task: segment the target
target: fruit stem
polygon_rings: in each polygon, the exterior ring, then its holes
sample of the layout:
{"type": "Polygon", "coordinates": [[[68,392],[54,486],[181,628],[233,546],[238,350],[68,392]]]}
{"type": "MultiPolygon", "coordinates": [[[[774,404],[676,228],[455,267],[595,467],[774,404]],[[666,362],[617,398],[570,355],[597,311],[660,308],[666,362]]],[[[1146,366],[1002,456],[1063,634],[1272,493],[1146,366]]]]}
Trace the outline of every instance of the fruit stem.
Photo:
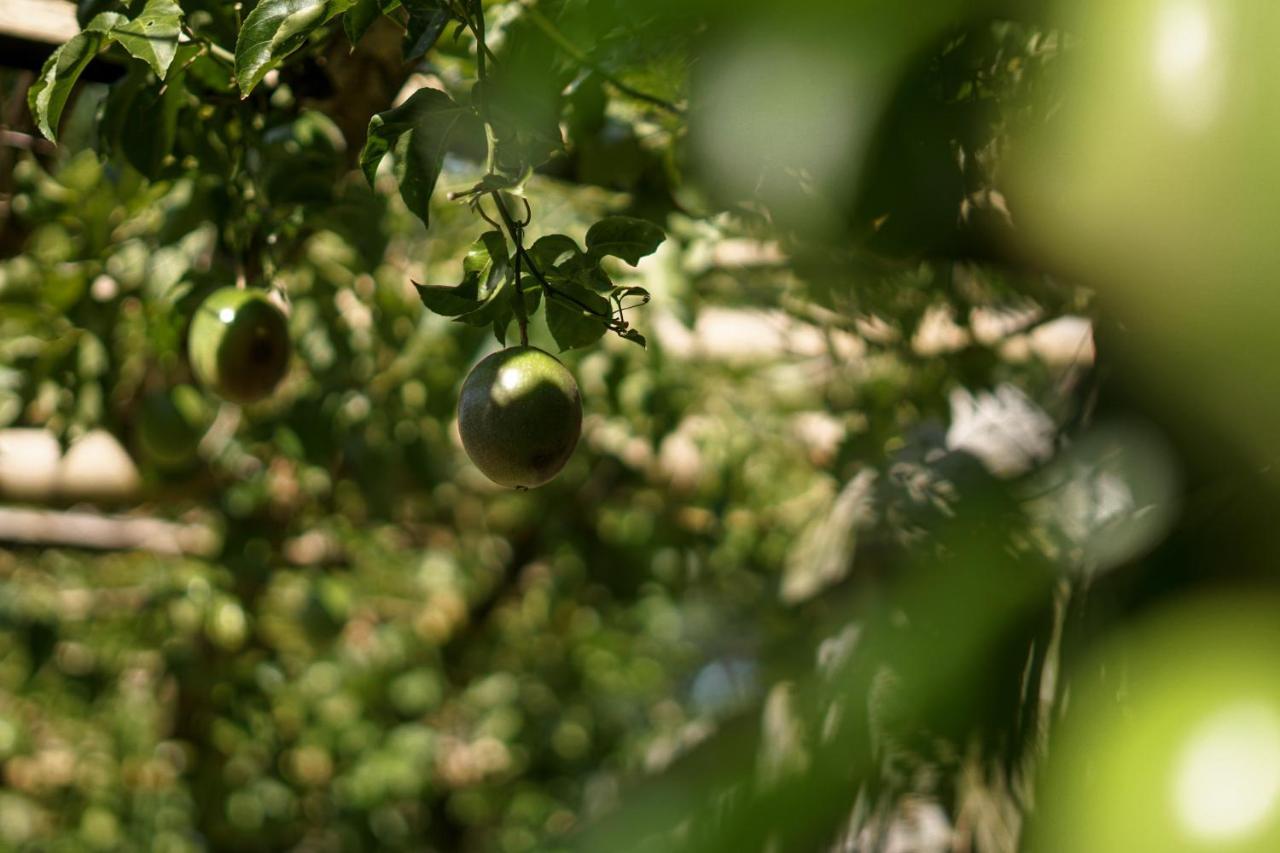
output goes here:
{"type": "Polygon", "coordinates": [[[516,245],[515,260],[515,313],[520,335],[521,346],[528,347],[528,322],[527,309],[524,298],[521,269],[523,250],[523,228],[518,227],[512,235],[516,245]]]}

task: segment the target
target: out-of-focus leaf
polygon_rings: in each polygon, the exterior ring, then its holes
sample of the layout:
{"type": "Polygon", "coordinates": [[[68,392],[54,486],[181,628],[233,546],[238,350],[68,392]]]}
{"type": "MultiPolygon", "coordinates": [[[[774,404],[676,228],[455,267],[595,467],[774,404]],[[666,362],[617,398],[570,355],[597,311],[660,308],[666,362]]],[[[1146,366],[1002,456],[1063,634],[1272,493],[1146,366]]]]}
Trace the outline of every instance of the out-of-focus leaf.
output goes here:
{"type": "Polygon", "coordinates": [[[100,13],[108,11],[119,11],[123,4],[120,0],[78,0],[76,14],[77,22],[82,29],[87,29],[88,24],[100,13]]]}
{"type": "MultiPolygon", "coordinates": [[[[166,159],[172,151],[177,131],[177,117],[188,95],[181,75],[163,85],[149,70],[136,65],[125,78],[115,84],[103,105],[99,125],[99,130],[103,144],[113,150],[143,175],[151,179],[157,178],[166,159]]],[[[195,46],[184,46],[183,52],[196,50],[195,46]]]]}
{"type": "Polygon", "coordinates": [[[339,176],[345,169],[345,143],[340,130],[329,117],[318,111],[307,110],[292,121],[273,128],[264,135],[264,141],[269,144],[264,156],[263,185],[269,200],[275,205],[301,204],[326,207],[333,199],[339,176]]]}
{"type": "Polygon", "coordinates": [[[869,526],[874,519],[873,490],[877,478],[874,471],[865,469],[847,483],[826,511],[813,521],[798,540],[788,556],[779,593],[784,602],[792,604],[807,600],[845,577],[853,562],[858,530],[869,526]]]}
{"type": "Polygon", "coordinates": [[[468,112],[470,108],[460,106],[441,90],[425,88],[415,93],[402,105],[374,116],[370,122],[366,144],[360,156],[361,167],[368,181],[373,184],[378,166],[387,153],[394,149],[395,173],[405,203],[425,224],[429,224],[429,201],[440,173],[447,143],[459,120],[468,112]]]}
{"type": "Polygon", "coordinates": [[[117,13],[105,12],[95,17],[84,30],[55,50],[46,61],[38,77],[28,90],[28,105],[40,131],[48,138],[56,141],[57,126],[67,100],[80,75],[101,49],[113,40],[112,29],[127,20],[117,13]]]}
{"type": "Polygon", "coordinates": [[[353,47],[359,42],[368,29],[381,13],[378,0],[357,0],[356,4],[343,16],[343,27],[346,34],[353,47]]]}
{"type": "Polygon", "coordinates": [[[403,52],[405,61],[413,61],[420,58],[433,47],[447,24],[453,17],[442,0],[405,0],[404,5],[408,13],[408,22],[404,41],[403,52]]]}
{"type": "Polygon", "coordinates": [[[597,259],[607,255],[617,256],[633,266],[643,257],[652,254],[665,239],[665,233],[659,226],[645,220],[621,216],[615,216],[599,221],[589,229],[586,239],[589,254],[597,259]]]}

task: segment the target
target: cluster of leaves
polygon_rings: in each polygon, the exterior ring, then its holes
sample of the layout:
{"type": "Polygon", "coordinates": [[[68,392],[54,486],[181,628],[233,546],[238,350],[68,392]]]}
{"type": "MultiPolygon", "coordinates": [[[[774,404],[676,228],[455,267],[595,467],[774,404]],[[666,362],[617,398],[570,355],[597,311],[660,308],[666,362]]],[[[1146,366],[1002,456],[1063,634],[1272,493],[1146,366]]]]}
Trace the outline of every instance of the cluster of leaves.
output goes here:
{"type": "MultiPolygon", "coordinates": [[[[602,346],[575,364],[592,416],[582,452],[557,483],[537,495],[496,492],[474,473],[449,434],[458,377],[491,344],[480,331],[423,312],[402,273],[420,242],[396,242],[371,265],[339,220],[309,239],[285,277],[300,360],[285,387],[196,471],[157,481],[143,511],[211,521],[225,536],[218,555],[185,559],[18,550],[0,556],[5,609],[0,627],[0,747],[12,781],[0,805],[0,834],[12,846],[72,837],[89,844],[189,849],[310,844],[365,849],[543,849],[560,845],[593,814],[614,807],[626,778],[658,768],[760,692],[759,652],[802,620],[775,592],[793,543],[835,496],[834,470],[861,456],[856,440],[839,462],[795,439],[796,424],[845,388],[859,389],[833,410],[852,420],[856,408],[885,428],[905,418],[899,402],[932,394],[913,380],[875,398],[870,388],[904,374],[888,367],[874,381],[847,367],[821,383],[791,389],[772,374],[682,355],[655,338],[648,355],[628,346],[602,346]],[[67,756],[93,772],[67,775],[58,769],[67,756]],[[733,690],[714,686],[726,665],[736,673],[733,690]]],[[[181,227],[201,201],[192,179],[157,185],[105,169],[89,151],[49,170],[26,158],[18,197],[32,252],[0,264],[4,314],[19,382],[10,423],[53,428],[59,416],[37,405],[44,386],[78,400],[82,381],[98,386],[108,406],[76,423],[130,436],[143,383],[183,378],[174,299],[222,273],[206,226],[199,246],[181,227]],[[101,339],[98,371],[81,379],[78,357],[58,357],[57,340],[101,339]],[[55,274],[77,284],[69,292],[46,286],[55,274]],[[58,315],[46,337],[38,320],[58,315]]],[[[471,220],[464,208],[442,205],[432,231],[448,267],[466,252],[471,220]]],[[[387,234],[408,233],[412,215],[392,199],[354,215],[387,234]]],[[[533,199],[554,208],[562,191],[591,213],[577,192],[534,183],[533,199]]],[[[773,355],[773,370],[806,364],[773,355]]],[[[592,215],[565,226],[589,232],[592,215]]],[[[617,248],[597,234],[586,245],[617,248]]],[[[698,310],[687,289],[672,294],[698,310]]]]}
{"type": "Polygon", "coordinates": [[[683,174],[682,136],[638,108],[632,84],[660,82],[663,46],[688,47],[701,22],[635,37],[633,3],[490,3],[496,52],[481,43],[480,3],[262,0],[241,20],[230,3],[82,2],[83,33],[55,54],[30,93],[41,130],[56,132],[76,77],[102,51],[131,63],[110,91],[86,90],[70,113],[101,112],[99,148],[42,165],[25,158],[12,208],[27,236],[24,254],[0,264],[0,426],[19,424],[70,436],[102,426],[131,443],[141,392],[190,378],[180,355],[186,309],[246,266],[288,293],[297,360],[288,382],[189,470],[151,479],[145,510],[208,522],[221,536],[216,554],[185,560],[16,551],[0,559],[7,609],[0,627],[0,753],[24,771],[0,802],[0,834],[15,846],[77,831],[90,845],[158,838],[171,847],[283,846],[530,850],[564,843],[567,832],[622,803],[622,817],[593,849],[622,849],[654,835],[657,849],[810,848],[831,837],[862,790],[890,806],[907,789],[962,805],[939,778],[975,727],[1003,728],[1045,597],[985,568],[1011,566],[1014,579],[1043,581],[1017,512],[977,502],[956,521],[959,497],[1004,492],[941,441],[954,388],[1009,381],[1052,401],[1068,379],[1033,361],[1011,364],[972,334],[958,350],[928,357],[911,346],[929,308],[1005,305],[1027,281],[974,257],[957,209],[997,174],[1002,112],[1018,91],[1009,68],[1036,51],[1034,33],[1007,24],[974,27],[931,47],[892,94],[862,189],[837,235],[795,235],[749,201],[721,218],[683,174]],[[547,333],[563,349],[586,347],[610,332],[645,345],[625,314],[655,291],[667,322],[646,353],[610,340],[572,360],[588,405],[583,448],[558,482],[536,496],[496,493],[465,463],[450,429],[458,380],[485,350],[543,307],[547,333]],[[372,118],[362,149],[305,100],[306,75],[337,38],[367,44],[381,16],[402,25],[397,49],[440,79],[372,118]],[[917,713],[885,725],[924,748],[875,762],[865,726],[872,677],[917,713]],[[713,733],[710,756],[670,776],[694,800],[619,796],[628,777],[658,770],[713,733]],[[780,238],[788,256],[750,268],[706,262],[729,239],[761,253],[780,238]],[[996,682],[990,703],[951,703],[935,670],[996,682]],[[866,652],[814,674],[814,651],[864,627],[866,652]],[[586,7],[607,24],[578,56],[546,34],[538,19],[595,34],[586,7]],[[438,185],[482,173],[460,196],[494,226],[477,240],[467,206],[445,203],[438,185]],[[88,732],[94,774],[58,775],[57,760],[88,732]],[[523,199],[561,217],[526,247],[523,199]],[[880,607],[859,609],[831,589],[850,577],[880,607]],[[663,263],[632,270],[665,236],[655,219],[677,234],[663,263]],[[918,171],[946,178],[898,193],[893,177],[918,171]],[[534,172],[627,189],[626,197],[546,179],[534,172]],[[794,682],[807,701],[799,711],[776,710],[794,682]],[[164,712],[121,725],[144,698],[164,712]],[[755,763],[787,785],[755,784],[755,763]],[[860,335],[869,314],[890,334],[860,335]],[[446,279],[461,264],[459,285],[406,285],[446,279]],[[899,648],[901,623],[924,627],[899,648]],[[555,156],[564,124],[571,159],[555,156]]]}
{"type": "Polygon", "coordinates": [[[465,0],[419,0],[386,2],[342,0],[264,0],[253,7],[237,30],[233,55],[218,45],[217,24],[226,24],[198,2],[186,10],[172,0],[82,5],[83,31],[52,54],[27,96],[40,131],[53,140],[66,101],[84,68],[99,54],[116,44],[137,60],[103,105],[100,127],[105,147],[151,179],[175,173],[190,157],[215,175],[223,165],[231,174],[236,205],[226,242],[233,251],[250,255],[269,240],[298,235],[280,227],[292,217],[286,206],[322,201],[261,187],[247,160],[258,159],[268,164],[277,159],[258,118],[219,101],[232,96],[248,99],[269,75],[311,40],[323,40],[325,28],[339,20],[354,46],[381,15],[404,26],[403,60],[419,61],[452,23],[455,40],[465,29],[475,34],[479,78],[465,104],[439,89],[421,88],[398,106],[372,116],[359,163],[371,186],[388,154],[403,201],[426,226],[430,221],[430,205],[447,153],[457,136],[483,125],[489,147],[486,175],[467,195],[477,207],[490,197],[502,212],[501,230],[484,235],[468,258],[463,284],[446,296],[437,288],[422,288],[424,305],[473,325],[489,325],[504,344],[513,317],[523,330],[545,295],[550,329],[562,350],[591,344],[609,330],[643,346],[646,340],[625,320],[625,311],[649,301],[643,289],[614,287],[599,261],[608,254],[635,264],[663,240],[661,228],[644,220],[616,216],[594,225],[584,253],[563,233],[546,236],[530,251],[523,246],[523,223],[515,223],[505,206],[537,167],[562,146],[557,109],[531,119],[526,108],[514,106],[523,98],[521,69],[529,59],[519,52],[489,75],[482,5],[465,0]],[[179,136],[183,111],[194,111],[203,118],[234,114],[227,137],[179,136]],[[260,189],[267,192],[265,203],[251,204],[260,189]],[[503,228],[515,245],[512,253],[506,249],[503,228]]]}
{"type": "Polygon", "coordinates": [[[491,326],[499,342],[505,343],[512,318],[519,316],[523,324],[537,309],[544,291],[547,295],[546,312],[548,330],[563,351],[595,343],[608,330],[614,330],[623,338],[645,346],[645,338],[627,324],[625,310],[648,303],[651,294],[644,288],[636,285],[616,286],[600,264],[605,256],[615,256],[633,264],[655,250],[664,236],[661,230],[644,220],[615,216],[596,222],[586,234],[587,251],[583,251],[572,238],[562,234],[544,236],[527,249],[517,244],[513,259],[501,231],[488,231],[470,247],[465,258],[463,282],[452,287],[415,284],[426,308],[474,326],[491,326]],[[515,283],[521,261],[531,271],[515,283]]]}

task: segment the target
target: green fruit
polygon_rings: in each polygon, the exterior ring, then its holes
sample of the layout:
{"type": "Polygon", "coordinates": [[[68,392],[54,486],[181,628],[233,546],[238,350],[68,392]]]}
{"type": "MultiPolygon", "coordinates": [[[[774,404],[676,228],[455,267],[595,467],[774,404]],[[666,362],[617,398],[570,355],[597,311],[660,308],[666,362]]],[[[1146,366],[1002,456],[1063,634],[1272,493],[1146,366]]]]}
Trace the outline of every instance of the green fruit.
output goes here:
{"type": "Polygon", "coordinates": [[[200,382],[223,398],[236,403],[247,404],[263,399],[271,393],[286,373],[291,351],[291,346],[286,319],[263,290],[224,288],[212,293],[197,310],[191,325],[188,344],[189,359],[193,370],[200,382]]]}
{"type": "Polygon", "coordinates": [[[463,384],[459,406],[459,427],[463,445],[469,457],[484,474],[501,485],[522,488],[536,487],[552,479],[564,466],[574,450],[581,431],[582,410],[578,386],[570,371],[556,358],[534,347],[512,347],[486,357],[471,372],[463,384]]]}
{"type": "Polygon", "coordinates": [[[201,393],[191,385],[180,385],[170,390],[149,394],[142,400],[138,416],[137,435],[139,446],[145,456],[161,468],[172,469],[184,467],[193,461],[198,444],[209,424],[209,412],[201,393]]]}

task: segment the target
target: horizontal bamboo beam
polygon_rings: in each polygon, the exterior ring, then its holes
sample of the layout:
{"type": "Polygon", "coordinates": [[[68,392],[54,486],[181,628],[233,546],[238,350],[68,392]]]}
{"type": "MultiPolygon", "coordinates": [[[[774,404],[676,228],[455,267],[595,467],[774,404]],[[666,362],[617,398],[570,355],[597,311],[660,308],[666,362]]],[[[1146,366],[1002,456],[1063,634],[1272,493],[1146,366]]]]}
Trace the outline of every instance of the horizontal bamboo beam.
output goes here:
{"type": "Polygon", "coordinates": [[[75,11],[75,4],[66,0],[0,0],[0,34],[11,38],[51,45],[61,44],[79,32],[75,11]]]}
{"type": "MultiPolygon", "coordinates": [[[[0,67],[39,71],[53,50],[79,32],[75,3],[64,0],[0,0],[0,67]]],[[[119,78],[123,72],[119,65],[108,60],[106,55],[91,62],[81,75],[82,80],[94,82],[111,82],[119,78]]]]}
{"type": "Polygon", "coordinates": [[[105,515],[83,511],[61,511],[19,508],[0,508],[0,541],[24,545],[59,546],[100,550],[139,550],[174,555],[211,556],[219,547],[219,537],[206,525],[177,523],[153,518],[105,515]]]}

